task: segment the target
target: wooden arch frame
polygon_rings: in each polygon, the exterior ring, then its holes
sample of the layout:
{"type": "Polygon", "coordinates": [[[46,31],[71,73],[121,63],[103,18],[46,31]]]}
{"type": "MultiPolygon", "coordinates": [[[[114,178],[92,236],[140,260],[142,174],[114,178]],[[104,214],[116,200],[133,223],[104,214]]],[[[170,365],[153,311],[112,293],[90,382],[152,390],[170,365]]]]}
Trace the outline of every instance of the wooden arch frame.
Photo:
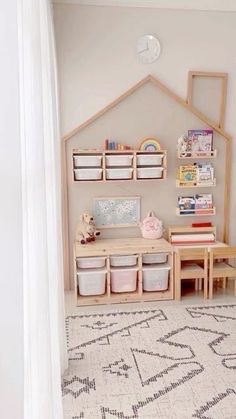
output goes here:
{"type": "Polygon", "coordinates": [[[62,137],[62,148],[61,152],[62,164],[62,209],[63,231],[64,266],[65,289],[69,289],[69,248],[68,225],[68,202],[67,179],[66,154],[66,145],[68,141],[82,130],[113,108],[141,87],[148,83],[151,83],[172,99],[178,103],[193,114],[208,126],[217,132],[225,141],[225,169],[224,192],[223,235],[223,239],[227,244],[229,235],[229,207],[231,164],[231,157],[232,137],[214,122],[209,119],[201,112],[189,103],[188,100],[185,100],[176,94],[160,81],[152,75],[148,75],[130,88],[91,117],[62,137]]]}

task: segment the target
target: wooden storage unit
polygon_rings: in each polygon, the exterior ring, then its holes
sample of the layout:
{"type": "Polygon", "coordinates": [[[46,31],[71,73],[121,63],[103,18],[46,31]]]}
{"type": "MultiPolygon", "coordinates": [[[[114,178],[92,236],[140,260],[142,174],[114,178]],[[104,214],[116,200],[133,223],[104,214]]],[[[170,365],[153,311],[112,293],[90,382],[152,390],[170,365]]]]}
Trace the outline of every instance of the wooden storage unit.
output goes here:
{"type": "Polygon", "coordinates": [[[167,152],[163,150],[153,152],[136,150],[106,150],[102,152],[95,150],[94,151],[73,149],[72,164],[73,182],[98,182],[137,181],[153,181],[166,179],[167,174],[167,152]],[[101,157],[101,162],[100,166],[89,165],[89,158],[92,157],[101,157]],[[85,166],[81,164],[80,166],[76,165],[77,159],[82,158],[86,159],[86,156],[88,159],[88,164],[85,166]],[[84,173],[86,170],[88,174],[88,178],[76,179],[77,174],[84,173]],[[90,179],[89,178],[90,174],[93,175],[93,171],[96,174],[90,179]],[[157,163],[155,163],[155,156],[157,159],[157,163]],[[98,175],[97,180],[94,176],[98,175]]]}
{"type": "Polygon", "coordinates": [[[173,291],[173,252],[172,247],[165,239],[153,240],[138,238],[129,238],[125,239],[100,239],[93,243],[86,245],[82,245],[77,242],[74,243],[74,285],[76,306],[111,303],[119,303],[131,301],[169,300],[174,298],[173,291]],[[77,279],[77,273],[78,271],[76,262],[77,258],[95,257],[104,256],[106,257],[106,289],[105,294],[94,296],[81,296],[79,293],[79,289],[77,279]],[[138,273],[137,278],[137,287],[135,292],[128,292],[112,293],[111,288],[111,275],[110,256],[117,255],[134,255],[138,255],[137,262],[137,269],[138,273]],[[151,291],[147,292],[143,290],[142,267],[143,267],[142,254],[166,253],[168,262],[170,269],[168,287],[167,291],[151,291]]]}

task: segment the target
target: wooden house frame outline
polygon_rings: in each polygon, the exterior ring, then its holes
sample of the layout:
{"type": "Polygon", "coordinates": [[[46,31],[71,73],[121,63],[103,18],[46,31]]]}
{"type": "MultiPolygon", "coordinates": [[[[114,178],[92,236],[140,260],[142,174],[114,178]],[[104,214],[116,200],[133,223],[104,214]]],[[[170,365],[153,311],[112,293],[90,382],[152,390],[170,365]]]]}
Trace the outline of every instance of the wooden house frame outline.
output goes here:
{"type": "MultiPolygon", "coordinates": [[[[65,282],[65,288],[69,290],[69,240],[68,217],[68,196],[66,150],[66,146],[68,141],[82,130],[120,103],[136,91],[147,83],[151,83],[158,88],[165,94],[189,111],[208,126],[217,132],[225,141],[225,167],[224,171],[225,175],[224,184],[224,200],[223,223],[223,241],[228,242],[229,236],[229,221],[230,199],[229,201],[230,192],[231,160],[232,137],[215,122],[210,119],[191,104],[189,100],[190,95],[189,90],[191,87],[188,83],[188,95],[186,100],[179,96],[159,80],[152,75],[148,75],[127,90],[106,106],[62,137],[61,153],[62,185],[62,213],[63,235],[64,276],[65,282]]],[[[191,80],[191,76],[194,72],[189,72],[188,80],[191,80]]],[[[220,73],[211,73],[213,76],[220,73]]]]}

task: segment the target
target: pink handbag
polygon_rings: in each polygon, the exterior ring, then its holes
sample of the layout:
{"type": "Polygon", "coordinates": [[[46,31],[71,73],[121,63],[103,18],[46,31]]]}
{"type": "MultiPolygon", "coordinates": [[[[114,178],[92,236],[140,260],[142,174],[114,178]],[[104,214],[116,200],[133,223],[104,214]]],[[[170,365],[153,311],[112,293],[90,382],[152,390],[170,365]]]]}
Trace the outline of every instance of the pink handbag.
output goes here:
{"type": "Polygon", "coordinates": [[[148,215],[140,224],[140,226],[143,238],[152,239],[158,239],[162,237],[163,233],[163,225],[162,221],[158,219],[153,211],[149,211],[148,215]]]}

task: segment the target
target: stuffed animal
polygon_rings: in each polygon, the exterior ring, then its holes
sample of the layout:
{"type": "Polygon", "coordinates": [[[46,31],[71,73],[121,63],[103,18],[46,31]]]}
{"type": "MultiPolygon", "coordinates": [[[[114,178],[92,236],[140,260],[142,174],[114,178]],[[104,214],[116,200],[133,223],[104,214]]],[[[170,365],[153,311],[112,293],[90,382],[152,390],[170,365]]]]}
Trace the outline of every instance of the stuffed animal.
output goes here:
{"type": "Polygon", "coordinates": [[[191,141],[188,137],[187,135],[183,135],[178,139],[177,146],[178,151],[181,156],[187,156],[189,152],[190,154],[191,152],[191,141]]]}
{"type": "Polygon", "coordinates": [[[80,217],[80,221],[77,226],[76,233],[76,241],[78,241],[82,244],[85,244],[89,242],[94,241],[96,237],[100,235],[100,231],[97,230],[92,216],[91,215],[87,213],[83,213],[80,217]]]}

